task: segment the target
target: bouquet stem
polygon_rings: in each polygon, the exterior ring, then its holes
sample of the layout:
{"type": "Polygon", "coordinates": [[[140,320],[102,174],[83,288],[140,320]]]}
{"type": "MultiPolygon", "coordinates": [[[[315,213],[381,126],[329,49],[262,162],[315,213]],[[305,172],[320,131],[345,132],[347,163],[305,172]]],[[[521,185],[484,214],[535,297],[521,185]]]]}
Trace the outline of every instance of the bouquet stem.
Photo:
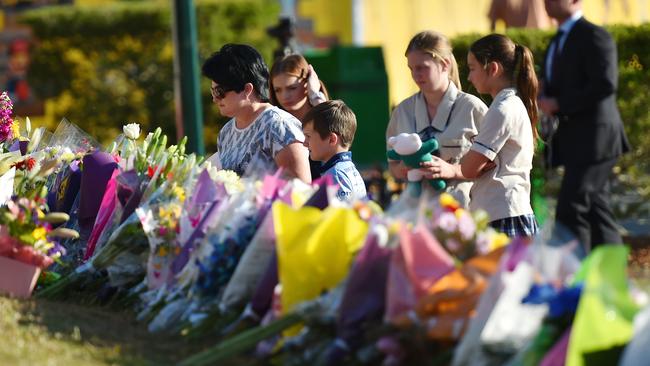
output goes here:
{"type": "Polygon", "coordinates": [[[231,312],[224,314],[217,310],[215,310],[209,314],[203,321],[195,326],[186,328],[181,334],[189,339],[200,339],[212,332],[216,333],[229,324],[237,319],[239,313],[235,312],[231,312]]]}
{"type": "Polygon", "coordinates": [[[293,313],[281,318],[265,326],[254,328],[234,336],[222,342],[215,346],[182,361],[179,365],[182,366],[215,364],[219,361],[226,359],[245,351],[253,347],[260,341],[277,334],[303,320],[299,314],[293,313]]]}

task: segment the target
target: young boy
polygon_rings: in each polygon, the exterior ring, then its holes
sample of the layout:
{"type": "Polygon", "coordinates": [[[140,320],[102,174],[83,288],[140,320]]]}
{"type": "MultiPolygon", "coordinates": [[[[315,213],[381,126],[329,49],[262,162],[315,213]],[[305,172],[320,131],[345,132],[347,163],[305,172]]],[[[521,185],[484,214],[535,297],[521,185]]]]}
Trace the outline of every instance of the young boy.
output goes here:
{"type": "Polygon", "coordinates": [[[356,117],[350,108],[346,106],[344,102],[339,100],[332,100],[321,103],[310,110],[303,119],[303,132],[305,136],[304,145],[309,149],[311,160],[322,162],[321,172],[322,176],[330,175],[340,188],[337,194],[339,199],[350,202],[365,199],[367,195],[364,182],[354,164],[349,149],[352,144],[356,130],[356,117]]]}

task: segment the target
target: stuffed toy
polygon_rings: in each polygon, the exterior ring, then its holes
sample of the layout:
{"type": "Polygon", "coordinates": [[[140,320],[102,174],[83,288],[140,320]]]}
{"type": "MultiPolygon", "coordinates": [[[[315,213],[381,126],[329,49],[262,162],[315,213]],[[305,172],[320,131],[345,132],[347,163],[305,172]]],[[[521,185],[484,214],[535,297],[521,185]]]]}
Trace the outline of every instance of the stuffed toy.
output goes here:
{"type": "MultiPolygon", "coordinates": [[[[423,178],[424,174],[420,169],[420,162],[432,161],[432,153],[437,152],[439,146],[437,141],[434,137],[424,142],[423,143],[417,133],[402,133],[388,139],[388,145],[393,149],[387,152],[387,159],[403,161],[405,165],[409,168],[407,175],[409,185],[416,185],[418,189],[423,178]]],[[[446,187],[446,182],[441,179],[431,179],[428,183],[437,191],[443,191],[446,187]]]]}

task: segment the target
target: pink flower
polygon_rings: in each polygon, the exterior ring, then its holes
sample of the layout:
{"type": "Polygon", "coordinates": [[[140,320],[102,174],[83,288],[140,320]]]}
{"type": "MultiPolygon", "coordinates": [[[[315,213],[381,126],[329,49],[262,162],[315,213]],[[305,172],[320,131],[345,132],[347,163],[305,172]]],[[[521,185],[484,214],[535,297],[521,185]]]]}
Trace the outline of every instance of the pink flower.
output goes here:
{"type": "Polygon", "coordinates": [[[445,244],[448,250],[453,253],[460,251],[461,247],[461,245],[456,239],[450,238],[448,238],[445,244]]]}
{"type": "Polygon", "coordinates": [[[458,222],[454,213],[452,212],[442,212],[438,218],[436,225],[438,227],[446,232],[450,233],[454,232],[457,228],[458,222]]]}
{"type": "Polygon", "coordinates": [[[13,123],[13,120],[11,116],[13,112],[13,104],[7,93],[3,92],[0,96],[0,141],[5,141],[11,139],[13,136],[13,131],[12,127],[13,123]]]}
{"type": "Polygon", "coordinates": [[[479,232],[476,239],[476,243],[477,251],[481,254],[486,254],[489,252],[491,239],[489,233],[487,232],[479,232]]]}
{"type": "Polygon", "coordinates": [[[471,239],[474,235],[477,229],[476,224],[470,214],[466,212],[459,217],[458,222],[458,229],[461,235],[462,240],[466,241],[471,239]]]}
{"type": "Polygon", "coordinates": [[[200,219],[200,214],[195,217],[191,217],[191,215],[189,218],[191,225],[193,228],[197,227],[199,223],[201,218],[200,219]]]}

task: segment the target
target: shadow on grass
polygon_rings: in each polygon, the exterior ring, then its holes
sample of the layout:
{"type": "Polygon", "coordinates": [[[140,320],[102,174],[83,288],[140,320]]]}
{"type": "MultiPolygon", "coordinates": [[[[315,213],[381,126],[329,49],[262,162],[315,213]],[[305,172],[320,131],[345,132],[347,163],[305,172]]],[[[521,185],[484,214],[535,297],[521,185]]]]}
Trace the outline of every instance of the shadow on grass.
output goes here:
{"type": "Polygon", "coordinates": [[[136,322],[135,315],[129,311],[123,311],[119,312],[96,306],[90,306],[66,302],[57,302],[39,299],[33,299],[28,301],[20,302],[19,310],[22,314],[19,325],[35,325],[43,327],[55,338],[81,345],[89,345],[95,348],[113,350],[113,352],[100,352],[99,357],[108,364],[133,365],[171,365],[203,349],[215,341],[207,339],[190,343],[179,336],[173,336],[149,333],[146,328],[146,324],[136,322]]]}

